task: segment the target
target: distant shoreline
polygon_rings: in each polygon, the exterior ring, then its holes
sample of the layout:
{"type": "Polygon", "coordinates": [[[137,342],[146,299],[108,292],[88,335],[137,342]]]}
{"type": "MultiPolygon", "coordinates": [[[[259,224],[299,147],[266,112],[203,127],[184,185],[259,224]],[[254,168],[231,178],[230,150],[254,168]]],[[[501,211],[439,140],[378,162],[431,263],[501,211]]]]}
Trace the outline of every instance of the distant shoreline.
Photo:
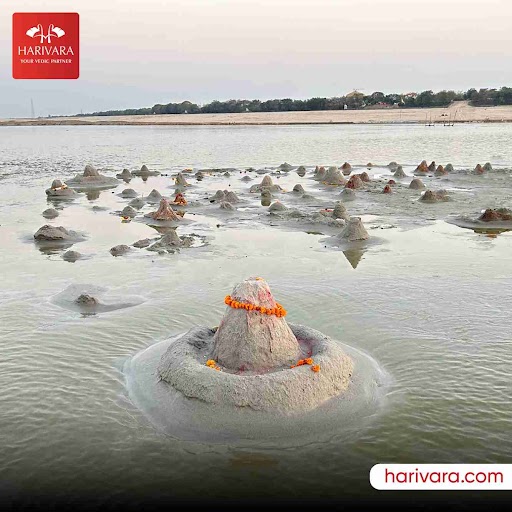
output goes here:
{"type": "Polygon", "coordinates": [[[309,111],[219,114],[171,114],[136,116],[63,117],[28,119],[0,119],[0,126],[241,126],[340,125],[407,125],[414,124],[419,125],[432,123],[436,125],[474,123],[512,123],[512,106],[482,107],[473,107],[464,101],[452,103],[448,108],[416,109],[400,109],[396,108],[382,109],[309,111]]]}

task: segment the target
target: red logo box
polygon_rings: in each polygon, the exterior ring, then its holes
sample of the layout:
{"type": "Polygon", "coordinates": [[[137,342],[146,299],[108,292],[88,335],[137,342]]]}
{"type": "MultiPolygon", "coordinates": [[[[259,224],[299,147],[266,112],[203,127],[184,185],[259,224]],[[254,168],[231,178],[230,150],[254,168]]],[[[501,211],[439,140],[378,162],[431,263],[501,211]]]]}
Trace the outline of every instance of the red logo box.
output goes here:
{"type": "Polygon", "coordinates": [[[77,79],[79,75],[79,13],[13,13],[13,79],[77,79]]]}

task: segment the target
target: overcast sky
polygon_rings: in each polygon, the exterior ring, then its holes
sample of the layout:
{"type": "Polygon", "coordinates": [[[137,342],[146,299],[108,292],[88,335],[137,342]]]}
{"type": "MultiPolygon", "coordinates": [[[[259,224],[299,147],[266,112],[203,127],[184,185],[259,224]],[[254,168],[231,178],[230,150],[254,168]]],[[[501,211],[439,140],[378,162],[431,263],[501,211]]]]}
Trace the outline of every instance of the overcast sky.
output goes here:
{"type": "Polygon", "coordinates": [[[394,92],[449,89],[464,90],[470,87],[498,87],[512,84],[512,0],[0,0],[0,117],[30,116],[30,98],[34,101],[36,114],[42,116],[144,106],[186,100],[203,103],[216,99],[245,98],[251,99],[326,97],[341,95],[352,90],[394,92]],[[79,12],[81,19],[81,77],[77,80],[15,80],[11,78],[12,13],[17,12],[46,12],[79,12]]]}

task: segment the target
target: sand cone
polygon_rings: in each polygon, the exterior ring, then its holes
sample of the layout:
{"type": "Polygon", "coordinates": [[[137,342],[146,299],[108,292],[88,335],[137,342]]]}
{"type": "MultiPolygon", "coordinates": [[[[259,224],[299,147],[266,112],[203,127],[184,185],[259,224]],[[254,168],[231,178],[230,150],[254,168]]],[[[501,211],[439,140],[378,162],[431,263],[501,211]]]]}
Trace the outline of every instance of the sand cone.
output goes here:
{"type": "MultiPolygon", "coordinates": [[[[214,344],[213,357],[220,364],[232,370],[242,369],[260,371],[294,364],[300,357],[300,349],[297,339],[289,327],[284,317],[255,310],[249,310],[227,306],[226,312],[214,337],[214,344]]],[[[272,311],[277,305],[267,284],[262,278],[250,278],[235,286],[231,295],[231,299],[239,303],[262,307],[272,311]]]]}

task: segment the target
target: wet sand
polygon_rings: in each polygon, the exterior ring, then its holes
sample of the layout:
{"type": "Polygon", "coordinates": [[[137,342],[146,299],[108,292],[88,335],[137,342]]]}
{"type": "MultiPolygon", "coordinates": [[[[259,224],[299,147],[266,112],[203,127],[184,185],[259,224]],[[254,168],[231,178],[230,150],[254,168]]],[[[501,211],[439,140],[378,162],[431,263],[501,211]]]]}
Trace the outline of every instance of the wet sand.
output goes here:
{"type": "Polygon", "coordinates": [[[28,119],[30,118],[6,119],[0,120],[0,126],[90,125],[210,125],[294,125],[327,124],[423,124],[429,122],[442,124],[450,122],[461,123],[489,123],[512,122],[512,106],[486,107],[472,107],[465,101],[458,101],[446,108],[403,109],[397,108],[332,111],[274,112],[258,113],[206,114],[173,114],[138,116],[115,116],[63,117],[28,119]]]}

